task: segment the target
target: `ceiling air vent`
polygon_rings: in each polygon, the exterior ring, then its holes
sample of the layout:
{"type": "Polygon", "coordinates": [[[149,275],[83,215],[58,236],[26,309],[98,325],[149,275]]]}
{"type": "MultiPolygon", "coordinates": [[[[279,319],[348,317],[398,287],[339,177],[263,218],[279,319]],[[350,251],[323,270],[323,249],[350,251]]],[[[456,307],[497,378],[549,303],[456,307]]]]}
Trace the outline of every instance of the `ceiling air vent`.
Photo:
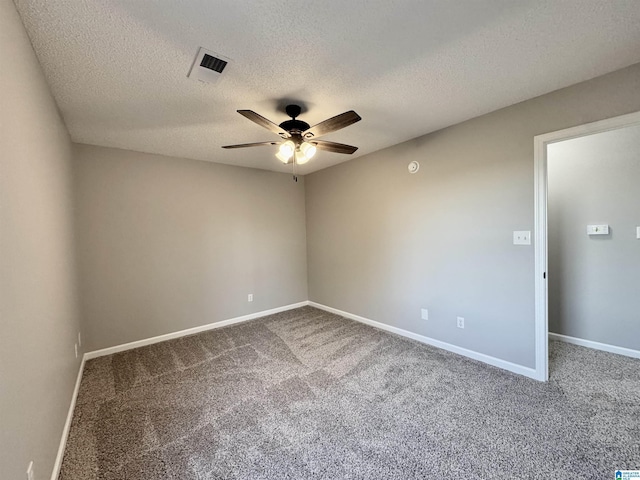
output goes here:
{"type": "Polygon", "coordinates": [[[226,66],[228,62],[225,61],[219,58],[214,57],[208,54],[205,54],[200,64],[201,67],[209,69],[221,74],[226,66]]]}
{"type": "Polygon", "coordinates": [[[205,83],[215,83],[220,77],[231,60],[228,58],[211,51],[206,50],[200,46],[188,75],[188,77],[205,83]]]}

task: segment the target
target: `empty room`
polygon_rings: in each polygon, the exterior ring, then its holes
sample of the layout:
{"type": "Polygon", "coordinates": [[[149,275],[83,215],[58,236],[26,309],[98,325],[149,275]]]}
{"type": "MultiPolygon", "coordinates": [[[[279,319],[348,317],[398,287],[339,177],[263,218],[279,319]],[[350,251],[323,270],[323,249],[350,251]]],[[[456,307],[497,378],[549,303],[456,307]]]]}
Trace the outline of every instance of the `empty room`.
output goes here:
{"type": "Polygon", "coordinates": [[[221,0],[0,0],[0,480],[420,479],[640,479],[640,96],[640,3],[636,0],[431,0],[320,2],[221,0]]]}

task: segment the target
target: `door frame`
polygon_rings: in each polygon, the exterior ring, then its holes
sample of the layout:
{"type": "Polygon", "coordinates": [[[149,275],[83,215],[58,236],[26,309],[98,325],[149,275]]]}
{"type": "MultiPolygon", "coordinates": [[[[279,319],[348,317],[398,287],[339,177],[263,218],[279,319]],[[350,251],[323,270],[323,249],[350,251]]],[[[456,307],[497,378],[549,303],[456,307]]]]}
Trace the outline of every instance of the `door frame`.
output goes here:
{"type": "Polygon", "coordinates": [[[548,180],[547,159],[547,145],[562,141],[631,126],[640,125],[640,112],[632,113],[544,134],[534,136],[534,236],[535,280],[535,379],[542,381],[548,381],[549,376],[548,361],[548,339],[549,335],[548,326],[548,246],[547,213],[548,180]]]}

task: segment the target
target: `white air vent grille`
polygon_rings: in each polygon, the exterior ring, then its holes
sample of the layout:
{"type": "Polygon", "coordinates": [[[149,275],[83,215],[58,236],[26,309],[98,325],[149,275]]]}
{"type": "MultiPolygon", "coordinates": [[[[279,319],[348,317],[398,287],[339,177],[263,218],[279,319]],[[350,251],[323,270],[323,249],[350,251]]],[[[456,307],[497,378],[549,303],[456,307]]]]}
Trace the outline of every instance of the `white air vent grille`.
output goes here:
{"type": "Polygon", "coordinates": [[[230,59],[214,52],[206,50],[200,46],[188,75],[188,77],[206,83],[215,83],[220,77],[229,63],[230,59]]]}

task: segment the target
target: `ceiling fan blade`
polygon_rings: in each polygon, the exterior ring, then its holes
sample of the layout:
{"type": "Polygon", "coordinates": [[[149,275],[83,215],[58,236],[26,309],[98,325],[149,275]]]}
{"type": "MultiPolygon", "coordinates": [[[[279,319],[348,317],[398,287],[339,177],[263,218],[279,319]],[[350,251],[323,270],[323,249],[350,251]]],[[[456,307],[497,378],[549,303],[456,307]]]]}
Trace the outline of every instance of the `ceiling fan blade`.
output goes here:
{"type": "Polygon", "coordinates": [[[352,146],[348,145],[334,142],[319,140],[313,140],[309,142],[315,145],[319,149],[337,153],[348,154],[352,154],[359,148],[352,146]]]}
{"type": "Polygon", "coordinates": [[[302,136],[307,139],[319,137],[346,127],[361,120],[361,117],[354,111],[348,111],[319,123],[302,133],[302,136]]]}
{"type": "Polygon", "coordinates": [[[248,119],[261,126],[275,133],[283,138],[289,138],[290,134],[276,124],[262,116],[250,110],[237,110],[237,112],[244,116],[248,119]]]}
{"type": "Polygon", "coordinates": [[[258,142],[256,143],[241,144],[233,145],[222,146],[222,148],[229,149],[242,148],[249,147],[264,146],[273,145],[277,145],[280,143],[278,142],[258,142]]]}

